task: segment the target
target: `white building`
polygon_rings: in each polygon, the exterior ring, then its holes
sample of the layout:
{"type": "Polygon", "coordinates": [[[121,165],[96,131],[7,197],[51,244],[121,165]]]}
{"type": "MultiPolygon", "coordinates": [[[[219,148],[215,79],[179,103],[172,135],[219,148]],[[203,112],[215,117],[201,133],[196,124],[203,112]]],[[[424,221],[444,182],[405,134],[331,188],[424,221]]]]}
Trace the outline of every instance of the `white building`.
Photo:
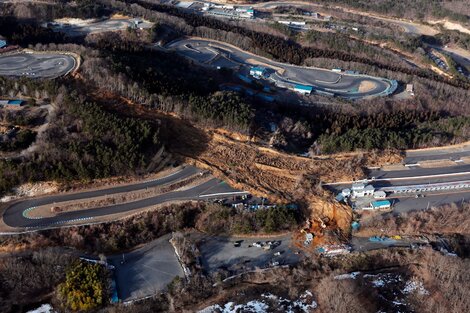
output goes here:
{"type": "Polygon", "coordinates": [[[266,68],[262,67],[252,67],[250,70],[250,75],[256,78],[260,78],[265,76],[267,73],[267,72],[266,68]]]}
{"type": "Polygon", "coordinates": [[[377,199],[385,199],[386,197],[386,193],[384,191],[378,190],[380,191],[375,191],[374,194],[374,198],[377,199]]]}
{"type": "Polygon", "coordinates": [[[374,187],[371,185],[367,185],[363,182],[356,182],[352,184],[352,188],[351,196],[354,198],[369,197],[374,195],[374,191],[375,191],[374,187]]]}
{"type": "Polygon", "coordinates": [[[345,197],[349,197],[351,194],[351,190],[348,188],[342,190],[342,195],[345,197]]]}

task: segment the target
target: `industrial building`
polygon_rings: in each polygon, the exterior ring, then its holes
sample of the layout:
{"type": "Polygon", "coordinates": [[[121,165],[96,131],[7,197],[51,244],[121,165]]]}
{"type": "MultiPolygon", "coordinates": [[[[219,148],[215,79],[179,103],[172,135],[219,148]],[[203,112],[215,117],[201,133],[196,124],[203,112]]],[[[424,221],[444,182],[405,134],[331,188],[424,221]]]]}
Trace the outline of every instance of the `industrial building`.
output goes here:
{"type": "Polygon", "coordinates": [[[252,67],[250,70],[250,75],[258,79],[260,78],[264,78],[265,77],[267,73],[267,69],[263,67],[252,67]]]}
{"type": "Polygon", "coordinates": [[[255,10],[251,7],[241,7],[243,6],[238,7],[231,5],[222,5],[210,3],[204,3],[204,8],[203,6],[202,11],[207,13],[211,15],[229,18],[236,19],[243,19],[241,18],[251,19],[255,18],[255,10]]]}
{"type": "Polygon", "coordinates": [[[7,45],[7,41],[5,40],[0,40],[0,49],[5,48],[7,45]]]}
{"type": "Polygon", "coordinates": [[[300,93],[304,95],[310,95],[312,93],[313,89],[313,87],[311,86],[309,86],[297,84],[295,85],[294,86],[294,91],[300,93]]]}
{"type": "Polygon", "coordinates": [[[375,210],[380,209],[390,209],[391,207],[391,202],[387,200],[383,200],[379,201],[375,201],[371,203],[371,209],[375,210]]]}

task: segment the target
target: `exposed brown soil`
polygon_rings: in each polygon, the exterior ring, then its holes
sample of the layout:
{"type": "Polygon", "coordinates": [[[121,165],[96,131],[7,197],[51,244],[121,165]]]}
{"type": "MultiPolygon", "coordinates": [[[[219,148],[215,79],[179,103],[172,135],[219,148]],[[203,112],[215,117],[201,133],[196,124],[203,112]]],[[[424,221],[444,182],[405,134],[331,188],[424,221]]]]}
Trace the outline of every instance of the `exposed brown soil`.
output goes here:
{"type": "MultiPolygon", "coordinates": [[[[363,166],[369,166],[401,160],[403,158],[395,153],[376,154],[372,153],[349,153],[319,156],[312,158],[301,157],[272,149],[262,145],[260,138],[252,137],[219,129],[204,129],[193,125],[189,122],[172,114],[166,114],[135,105],[126,99],[117,100],[109,97],[104,98],[102,93],[100,98],[108,103],[108,107],[123,114],[158,121],[161,133],[168,146],[164,147],[179,161],[192,164],[211,171],[215,176],[226,181],[236,188],[247,191],[257,196],[265,197],[274,202],[286,203],[292,201],[299,203],[311,217],[312,221],[319,217],[329,221],[323,236],[332,233],[339,227],[344,235],[348,232],[351,220],[351,212],[349,208],[334,201],[331,195],[324,192],[319,186],[320,181],[325,182],[351,180],[364,177],[363,166]]],[[[310,226],[313,233],[321,233],[314,221],[310,226]]]]}

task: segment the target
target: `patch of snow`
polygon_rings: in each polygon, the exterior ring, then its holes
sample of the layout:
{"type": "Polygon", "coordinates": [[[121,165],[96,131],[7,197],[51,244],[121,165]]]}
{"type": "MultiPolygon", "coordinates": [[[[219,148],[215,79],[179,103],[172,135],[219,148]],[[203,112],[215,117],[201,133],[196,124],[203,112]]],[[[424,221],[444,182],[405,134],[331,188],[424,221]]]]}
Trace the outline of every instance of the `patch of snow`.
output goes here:
{"type": "Polygon", "coordinates": [[[377,280],[372,281],[372,283],[374,286],[375,287],[382,287],[386,285],[384,284],[386,284],[384,280],[380,279],[375,279],[377,280]]]}
{"type": "Polygon", "coordinates": [[[229,313],[244,312],[259,313],[270,312],[274,309],[282,308],[283,312],[290,313],[299,312],[308,313],[317,308],[317,304],[313,299],[313,293],[307,290],[302,294],[301,294],[298,300],[289,300],[269,293],[265,293],[260,296],[266,300],[254,300],[250,301],[245,304],[236,304],[233,302],[229,302],[222,306],[218,304],[210,306],[198,311],[198,313],[216,313],[214,312],[229,313]],[[269,303],[274,303],[275,308],[270,308],[269,303]]]}
{"type": "Polygon", "coordinates": [[[334,279],[337,280],[351,279],[355,279],[360,273],[361,272],[351,272],[353,273],[348,273],[335,276],[334,279]]]}
{"type": "Polygon", "coordinates": [[[43,304],[38,308],[34,310],[29,311],[26,313],[55,313],[55,312],[50,304],[43,304]]]}
{"type": "Polygon", "coordinates": [[[425,288],[422,282],[413,280],[409,280],[411,281],[407,281],[403,290],[404,295],[405,294],[409,294],[415,291],[417,291],[419,295],[429,295],[429,293],[425,288]]]}

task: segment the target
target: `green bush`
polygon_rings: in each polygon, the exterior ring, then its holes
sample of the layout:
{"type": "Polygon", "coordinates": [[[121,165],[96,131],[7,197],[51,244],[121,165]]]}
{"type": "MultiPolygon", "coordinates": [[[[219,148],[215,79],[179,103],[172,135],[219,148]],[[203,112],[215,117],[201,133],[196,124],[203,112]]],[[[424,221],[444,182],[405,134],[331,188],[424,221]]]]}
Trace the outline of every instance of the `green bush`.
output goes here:
{"type": "Polygon", "coordinates": [[[105,304],[107,296],[107,274],[105,269],[102,265],[96,264],[92,264],[81,261],[78,261],[72,265],[66,274],[66,279],[64,283],[60,284],[58,289],[60,297],[67,308],[76,311],[87,311],[101,307],[105,304]]]}

